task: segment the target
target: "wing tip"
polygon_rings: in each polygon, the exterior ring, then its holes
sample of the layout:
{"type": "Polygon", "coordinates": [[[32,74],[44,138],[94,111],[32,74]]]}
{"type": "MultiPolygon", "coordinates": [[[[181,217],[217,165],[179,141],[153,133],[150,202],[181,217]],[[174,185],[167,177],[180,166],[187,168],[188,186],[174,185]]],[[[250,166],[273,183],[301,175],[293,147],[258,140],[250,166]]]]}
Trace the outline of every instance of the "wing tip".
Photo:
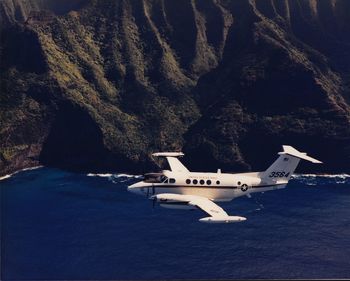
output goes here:
{"type": "Polygon", "coordinates": [[[152,153],[152,156],[159,157],[181,157],[185,155],[183,152],[155,152],[157,153],[152,153]]]}

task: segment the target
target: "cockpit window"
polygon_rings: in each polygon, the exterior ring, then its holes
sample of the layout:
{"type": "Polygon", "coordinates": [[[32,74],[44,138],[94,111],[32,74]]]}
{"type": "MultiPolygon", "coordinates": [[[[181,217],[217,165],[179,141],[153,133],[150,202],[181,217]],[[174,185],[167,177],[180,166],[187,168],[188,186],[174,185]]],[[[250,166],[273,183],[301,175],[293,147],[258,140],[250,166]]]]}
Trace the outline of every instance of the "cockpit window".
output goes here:
{"type": "Polygon", "coordinates": [[[171,183],[175,183],[176,181],[174,178],[170,178],[169,181],[171,183]]]}
{"type": "Polygon", "coordinates": [[[160,177],[160,182],[164,183],[168,183],[168,178],[167,177],[163,175],[163,176],[160,177]]]}
{"type": "Polygon", "coordinates": [[[144,180],[142,181],[149,183],[166,183],[168,182],[168,178],[162,174],[152,173],[153,174],[148,174],[144,175],[144,180]]]}

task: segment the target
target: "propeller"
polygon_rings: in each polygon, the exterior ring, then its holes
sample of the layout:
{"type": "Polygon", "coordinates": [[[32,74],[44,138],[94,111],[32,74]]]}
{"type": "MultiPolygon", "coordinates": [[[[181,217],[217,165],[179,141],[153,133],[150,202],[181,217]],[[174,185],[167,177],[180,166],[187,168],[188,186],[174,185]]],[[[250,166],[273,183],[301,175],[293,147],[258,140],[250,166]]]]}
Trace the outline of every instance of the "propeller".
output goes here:
{"type": "Polygon", "coordinates": [[[147,197],[151,199],[152,199],[152,207],[154,208],[156,204],[157,200],[157,198],[155,194],[155,188],[153,184],[152,185],[152,195],[153,196],[149,197],[150,189],[148,186],[147,193],[147,197]]]}
{"type": "MultiPolygon", "coordinates": [[[[150,191],[150,187],[147,187],[147,198],[150,198],[150,191]]],[[[155,195],[155,189],[153,185],[152,186],[152,195],[155,195]]],[[[154,196],[151,197],[152,199],[153,197],[154,196]]]]}
{"type": "Polygon", "coordinates": [[[153,195],[154,196],[149,197],[150,200],[152,200],[152,207],[154,208],[156,204],[157,200],[157,197],[153,195]]]}

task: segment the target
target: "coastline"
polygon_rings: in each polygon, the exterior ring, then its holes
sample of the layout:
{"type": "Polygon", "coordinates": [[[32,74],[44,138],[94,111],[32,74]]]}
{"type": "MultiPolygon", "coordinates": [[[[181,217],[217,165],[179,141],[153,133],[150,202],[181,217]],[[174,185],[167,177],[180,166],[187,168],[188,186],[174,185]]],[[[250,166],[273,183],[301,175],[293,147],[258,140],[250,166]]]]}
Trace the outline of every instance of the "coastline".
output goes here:
{"type": "Polygon", "coordinates": [[[1,175],[0,177],[0,181],[10,178],[16,174],[20,173],[21,172],[42,168],[45,166],[41,165],[36,165],[38,166],[34,166],[21,169],[13,172],[9,174],[1,175]]]}
{"type": "MultiPolygon", "coordinates": [[[[319,173],[312,174],[308,173],[302,174],[304,173],[297,173],[292,175],[291,179],[312,178],[323,178],[321,177],[328,178],[340,178],[344,179],[346,178],[350,178],[350,174],[344,173],[327,174],[323,173],[317,174],[319,173]]],[[[120,177],[135,178],[141,177],[142,175],[123,173],[124,172],[114,173],[107,172],[105,173],[96,173],[91,172],[87,173],[84,174],[89,177],[103,177],[108,178],[114,176],[120,177]]],[[[35,165],[37,166],[32,166],[17,170],[11,173],[2,175],[1,173],[0,176],[0,181],[10,178],[15,175],[22,172],[27,171],[33,170],[45,167],[44,165],[35,165]]]]}

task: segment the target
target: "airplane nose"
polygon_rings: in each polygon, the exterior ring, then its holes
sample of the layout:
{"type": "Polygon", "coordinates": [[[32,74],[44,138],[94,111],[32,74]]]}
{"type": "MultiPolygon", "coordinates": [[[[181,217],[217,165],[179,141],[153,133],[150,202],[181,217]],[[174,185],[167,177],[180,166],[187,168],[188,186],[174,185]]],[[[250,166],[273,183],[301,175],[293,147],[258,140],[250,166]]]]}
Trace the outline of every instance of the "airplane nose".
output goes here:
{"type": "Polygon", "coordinates": [[[138,193],[139,189],[138,186],[139,188],[140,184],[139,182],[137,183],[133,184],[129,186],[128,186],[127,190],[130,192],[134,193],[138,193]]]}
{"type": "Polygon", "coordinates": [[[150,184],[144,182],[144,181],[140,181],[128,186],[127,190],[138,195],[144,195],[148,194],[150,188],[150,184]]]}
{"type": "Polygon", "coordinates": [[[127,190],[130,192],[134,192],[135,191],[135,187],[132,186],[134,185],[131,185],[127,187],[127,190]]]}

